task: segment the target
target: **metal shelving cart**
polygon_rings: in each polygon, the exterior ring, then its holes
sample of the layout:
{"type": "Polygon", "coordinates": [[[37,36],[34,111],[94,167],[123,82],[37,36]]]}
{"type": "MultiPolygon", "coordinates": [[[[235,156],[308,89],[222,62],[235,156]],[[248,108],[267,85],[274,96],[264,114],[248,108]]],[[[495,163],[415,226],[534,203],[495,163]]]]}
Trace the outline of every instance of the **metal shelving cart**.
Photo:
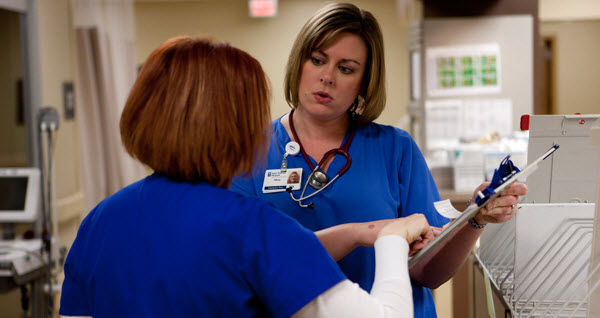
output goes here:
{"type": "MultiPolygon", "coordinates": [[[[538,233],[539,241],[535,242],[525,235],[520,235],[523,231],[530,232],[538,230],[537,224],[529,227],[517,226],[517,218],[501,225],[491,226],[481,240],[475,256],[482,270],[512,316],[521,318],[530,317],[593,317],[590,313],[591,296],[594,295],[600,285],[600,262],[591,263],[594,217],[571,217],[566,210],[565,216],[556,222],[547,233],[538,233]],[[519,239],[528,241],[519,243],[519,239]]],[[[593,204],[587,210],[593,211],[593,204]]],[[[600,299],[594,299],[599,303],[600,299]]]]}

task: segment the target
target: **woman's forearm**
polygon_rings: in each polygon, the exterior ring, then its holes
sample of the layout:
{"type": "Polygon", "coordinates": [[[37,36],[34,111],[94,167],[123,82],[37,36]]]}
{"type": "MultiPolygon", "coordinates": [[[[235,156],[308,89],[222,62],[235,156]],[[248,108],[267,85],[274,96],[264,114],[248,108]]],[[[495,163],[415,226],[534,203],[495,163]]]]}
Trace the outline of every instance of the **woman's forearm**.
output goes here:
{"type": "Polygon", "coordinates": [[[434,289],[438,287],[447,281],[458,271],[469,255],[477,240],[483,231],[483,229],[475,229],[466,223],[447,240],[425,257],[417,264],[410,269],[410,276],[413,281],[423,286],[434,289]]]}
{"type": "Polygon", "coordinates": [[[326,249],[336,262],[338,261],[347,255],[357,247],[360,246],[373,246],[382,227],[393,221],[396,219],[390,219],[388,220],[382,220],[360,223],[352,223],[342,224],[318,231],[315,232],[316,235],[326,249]]]}
{"type": "Polygon", "coordinates": [[[329,253],[335,261],[338,261],[347,255],[358,246],[355,223],[348,223],[335,226],[315,232],[316,237],[317,236],[321,243],[329,253]]]}

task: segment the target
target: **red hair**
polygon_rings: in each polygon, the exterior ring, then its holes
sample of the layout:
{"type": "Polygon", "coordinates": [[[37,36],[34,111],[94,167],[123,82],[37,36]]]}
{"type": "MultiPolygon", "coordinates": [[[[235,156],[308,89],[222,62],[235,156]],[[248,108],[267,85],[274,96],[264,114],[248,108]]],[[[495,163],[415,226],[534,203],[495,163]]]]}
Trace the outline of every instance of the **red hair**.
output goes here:
{"type": "Polygon", "coordinates": [[[178,37],[166,41],[150,54],[143,66],[131,91],[121,117],[120,126],[122,141],[127,151],[133,156],[159,173],[176,180],[193,182],[202,181],[226,188],[235,174],[251,172],[255,159],[264,157],[268,144],[268,130],[270,119],[270,91],[267,78],[259,62],[247,53],[228,44],[215,42],[207,38],[187,37],[178,37]]]}

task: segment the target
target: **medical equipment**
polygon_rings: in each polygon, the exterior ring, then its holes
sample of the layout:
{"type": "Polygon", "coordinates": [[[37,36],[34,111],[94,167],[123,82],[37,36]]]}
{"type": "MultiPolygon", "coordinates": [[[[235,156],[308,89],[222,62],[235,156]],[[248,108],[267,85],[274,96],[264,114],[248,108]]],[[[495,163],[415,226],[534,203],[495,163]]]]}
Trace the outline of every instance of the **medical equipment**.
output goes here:
{"type": "Polygon", "coordinates": [[[521,181],[537,169],[540,162],[550,156],[558,149],[559,145],[553,145],[552,147],[522,170],[519,172],[515,169],[511,171],[499,169],[500,173],[506,172],[508,175],[500,177],[500,185],[493,189],[486,189],[477,193],[478,197],[475,204],[470,205],[458,218],[448,224],[446,228],[422,249],[413,256],[409,261],[409,268],[413,267],[426,255],[435,249],[437,246],[448,238],[465,223],[479,212],[480,209],[492,201],[497,197],[513,183],[518,180],[521,181]]]}
{"type": "MultiPolygon", "coordinates": [[[[34,317],[46,317],[42,310],[47,307],[47,298],[43,289],[48,268],[47,252],[44,248],[44,241],[40,238],[15,238],[13,223],[29,223],[34,224],[40,219],[41,183],[41,171],[37,168],[0,168],[0,222],[3,226],[2,240],[0,240],[0,294],[20,287],[23,299],[31,300],[31,310],[34,317]]],[[[22,305],[23,310],[27,310],[28,306],[22,305]]]]}
{"type": "MultiPolygon", "coordinates": [[[[293,117],[294,109],[291,109],[289,118],[290,128],[294,138],[299,146],[299,150],[312,171],[308,177],[299,198],[294,197],[291,187],[287,187],[286,190],[294,201],[298,202],[301,207],[315,208],[313,203],[306,204],[306,205],[301,202],[315,195],[326,188],[334,181],[348,170],[352,162],[350,155],[348,154],[348,150],[354,136],[355,131],[354,126],[354,122],[351,123],[350,130],[350,134],[342,146],[339,148],[332,149],[326,152],[316,166],[314,166],[305,151],[296,133],[293,122],[293,117]],[[340,170],[333,179],[329,180],[329,178],[320,168],[332,155],[334,156],[338,154],[341,155],[346,159],[346,164],[340,170]],[[303,196],[309,183],[317,191],[307,196],[303,196]]],[[[287,158],[288,144],[286,147],[286,155],[284,155],[284,160],[287,169],[287,158]]],[[[284,165],[282,160],[282,170],[284,165]]]]}
{"type": "Polygon", "coordinates": [[[18,287],[21,291],[21,308],[24,312],[23,317],[51,317],[54,302],[53,295],[61,290],[57,280],[57,272],[62,266],[63,258],[59,255],[57,233],[56,212],[53,202],[53,163],[54,141],[59,125],[59,116],[57,111],[49,106],[38,111],[36,124],[38,131],[39,163],[37,168],[0,168],[0,220],[3,231],[0,243],[0,292],[7,292],[18,287]],[[31,228],[18,235],[14,233],[14,223],[31,223],[31,228]]]}
{"type": "Polygon", "coordinates": [[[4,240],[0,241],[0,291],[7,291],[41,277],[45,274],[45,268],[46,264],[45,257],[46,252],[42,250],[42,240],[38,239],[19,239],[15,240],[4,240]]]}
{"type": "MultiPolygon", "coordinates": [[[[40,207],[40,171],[36,168],[0,168],[0,222],[5,224],[20,223],[33,223],[38,219],[40,207]]],[[[4,227],[3,238],[0,242],[0,290],[9,290],[15,287],[14,284],[22,284],[40,275],[39,271],[43,270],[44,262],[41,255],[42,239],[24,239],[14,240],[14,233],[10,231],[11,227],[4,227]]]]}
{"type": "Polygon", "coordinates": [[[529,140],[528,153],[531,159],[540,154],[551,145],[557,143],[562,145],[563,150],[549,160],[540,165],[539,172],[526,179],[529,190],[523,201],[529,203],[582,203],[595,202],[597,183],[597,176],[599,171],[600,153],[590,145],[590,133],[592,128],[600,126],[600,114],[576,114],[574,115],[524,115],[521,122],[522,128],[529,130],[529,140]]]}
{"type": "Polygon", "coordinates": [[[38,218],[40,207],[40,171],[36,168],[0,168],[0,222],[8,223],[33,222],[38,218]]]}

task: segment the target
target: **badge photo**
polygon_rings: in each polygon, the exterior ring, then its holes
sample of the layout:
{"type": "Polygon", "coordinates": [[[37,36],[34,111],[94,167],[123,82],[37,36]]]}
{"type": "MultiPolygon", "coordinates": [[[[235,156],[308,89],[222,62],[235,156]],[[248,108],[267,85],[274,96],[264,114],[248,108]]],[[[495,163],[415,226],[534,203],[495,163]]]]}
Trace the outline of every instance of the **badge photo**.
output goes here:
{"type": "Polygon", "coordinates": [[[280,169],[270,169],[265,171],[265,176],[262,189],[263,193],[270,193],[281,192],[286,191],[286,188],[290,187],[294,190],[298,190],[301,188],[302,172],[302,168],[296,168],[292,169],[287,169],[285,172],[280,169]]]}

